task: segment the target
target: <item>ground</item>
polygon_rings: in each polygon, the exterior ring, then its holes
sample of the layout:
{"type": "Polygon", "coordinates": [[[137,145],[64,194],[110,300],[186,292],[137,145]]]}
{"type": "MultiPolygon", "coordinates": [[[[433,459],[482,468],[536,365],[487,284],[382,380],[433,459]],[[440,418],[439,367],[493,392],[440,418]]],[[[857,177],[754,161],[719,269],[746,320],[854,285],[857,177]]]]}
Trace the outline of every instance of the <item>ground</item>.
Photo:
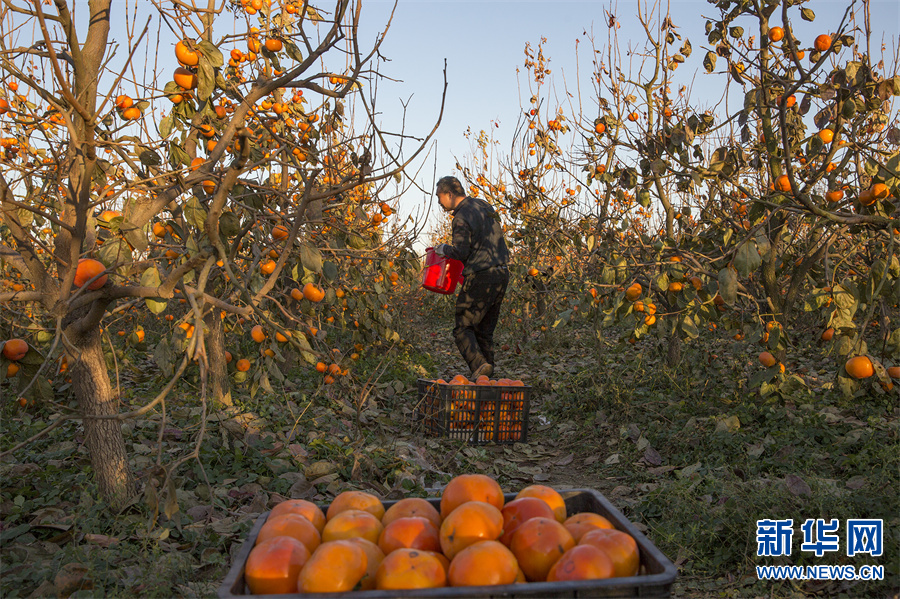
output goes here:
{"type": "MultiPolygon", "coordinates": [[[[444,305],[423,306],[406,322],[403,344],[374,346],[353,368],[353,386],[323,386],[319,374],[283,363],[284,382],[272,378],[273,393],[235,386],[236,407],[211,413],[198,459],[189,457],[201,424],[197,377],[187,376],[168,403],[164,420],[160,410],[124,426],[134,469],[144,489],[130,506],[114,515],[94,496],[81,427],[73,422],[1,463],[2,596],[129,594],[144,596],[213,596],[256,517],[287,496],[326,502],[343,489],[362,488],[388,499],[436,493],[455,473],[482,472],[495,476],[509,493],[535,482],[561,489],[587,488],[600,491],[680,568],[673,597],[888,597],[897,590],[898,470],[898,410],[895,398],[882,395],[845,400],[823,387],[810,394],[762,399],[746,384],[758,349],[723,336],[708,346],[685,346],[682,363],[671,369],[663,365],[665,340],[646,339],[632,346],[610,330],[601,342],[583,324],[527,332],[506,319],[498,330],[497,376],[520,379],[533,388],[527,442],[473,446],[426,435],[413,418],[417,379],[468,374],[451,339],[452,322],[444,305]],[[885,556],[860,562],[841,556],[816,559],[793,552],[794,563],[884,563],[888,580],[880,583],[764,583],[757,581],[753,565],[787,563],[755,557],[755,519],[772,517],[885,518],[885,556]],[[165,468],[186,457],[167,480],[165,468]]],[[[118,360],[124,409],[143,405],[161,386],[149,355],[125,353],[118,360]]],[[[2,427],[4,449],[41,429],[54,418],[54,409],[5,409],[2,427]]],[[[825,347],[805,347],[793,366],[826,381],[837,360],[825,347]]]]}

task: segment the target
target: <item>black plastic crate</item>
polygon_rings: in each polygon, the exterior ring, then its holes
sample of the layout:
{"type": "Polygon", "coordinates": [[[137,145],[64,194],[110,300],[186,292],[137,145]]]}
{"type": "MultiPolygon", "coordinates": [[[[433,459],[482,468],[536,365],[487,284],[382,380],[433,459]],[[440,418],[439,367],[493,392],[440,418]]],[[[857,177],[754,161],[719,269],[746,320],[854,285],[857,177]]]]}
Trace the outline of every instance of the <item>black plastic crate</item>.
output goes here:
{"type": "Polygon", "coordinates": [[[436,436],[462,440],[474,445],[491,443],[508,444],[527,441],[529,408],[532,388],[528,386],[486,385],[448,385],[425,379],[418,379],[418,399],[414,412],[414,422],[422,425],[427,433],[436,436]]]}
{"type": "MultiPolygon", "coordinates": [[[[638,576],[593,580],[525,583],[521,584],[471,587],[446,587],[433,589],[356,591],[345,593],[328,593],[265,595],[259,596],[287,599],[379,599],[420,597],[424,599],[441,598],[477,599],[512,598],[546,598],[550,599],[599,597],[608,598],[668,598],[677,573],[675,565],[658,549],[599,492],[587,489],[559,490],[565,501],[568,515],[583,512],[594,512],[606,517],[616,528],[631,535],[637,543],[640,553],[640,572],[638,576]]],[[[251,595],[244,582],[244,566],[260,529],[268,517],[268,511],[258,518],[247,539],[238,552],[228,574],[218,590],[218,598],[227,599],[251,595]]],[[[440,498],[428,498],[429,502],[440,510],[440,498]]],[[[505,502],[515,499],[515,493],[506,493],[505,502]]],[[[385,508],[392,506],[397,501],[384,501],[385,508]]],[[[327,512],[328,505],[321,505],[322,510],[327,512]]]]}

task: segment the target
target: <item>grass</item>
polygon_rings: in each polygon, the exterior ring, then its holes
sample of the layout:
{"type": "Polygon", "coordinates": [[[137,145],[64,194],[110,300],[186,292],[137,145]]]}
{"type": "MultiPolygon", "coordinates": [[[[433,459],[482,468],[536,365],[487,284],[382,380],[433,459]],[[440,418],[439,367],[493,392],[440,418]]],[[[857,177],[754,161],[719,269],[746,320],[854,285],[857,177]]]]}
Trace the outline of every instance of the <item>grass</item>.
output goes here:
{"type": "MultiPolygon", "coordinates": [[[[474,447],[421,436],[409,422],[417,378],[463,368],[450,339],[446,305],[425,306],[418,320],[403,323],[406,342],[374,348],[354,365],[351,385],[326,387],[306,366],[284,368],[287,384],[250,395],[246,386],[235,385],[235,415],[211,420],[197,460],[189,460],[166,481],[162,468],[190,451],[201,423],[195,385],[187,378],[168,402],[163,441],[158,445],[161,413],[124,426],[133,468],[145,489],[127,509],[113,514],[95,495],[80,425],[72,421],[0,464],[1,595],[15,597],[77,589],[71,596],[213,596],[256,515],[284,497],[302,497],[325,503],[342,490],[359,487],[389,498],[423,494],[461,472],[490,471],[502,460],[497,476],[506,491],[536,480],[561,488],[590,486],[604,492],[680,569],[675,596],[887,596],[900,584],[898,409],[895,396],[881,394],[848,401],[824,384],[762,399],[746,383],[756,367],[754,346],[725,339],[684,346],[682,363],[672,369],[664,367],[665,342],[650,337],[635,344],[619,343],[611,330],[599,347],[591,332],[576,325],[526,335],[501,323],[498,340],[521,350],[502,352],[498,365],[505,375],[527,379],[535,390],[528,444],[474,447]],[[885,554],[879,558],[827,555],[821,558],[799,551],[799,523],[808,518],[861,518],[884,518],[885,554]],[[880,564],[886,566],[886,581],[847,586],[840,583],[773,583],[756,581],[755,564],[880,564]],[[793,560],[755,557],[756,519],[793,517],[795,526],[793,560]],[[367,402],[357,412],[357,401],[368,382],[367,402]]],[[[46,408],[3,405],[0,447],[5,449],[47,425],[52,415],[46,408]]],[[[162,382],[160,377],[137,376],[141,356],[125,352],[121,358],[125,407],[140,405],[162,382]]],[[[798,368],[833,360],[822,347],[797,348],[798,368]]]]}

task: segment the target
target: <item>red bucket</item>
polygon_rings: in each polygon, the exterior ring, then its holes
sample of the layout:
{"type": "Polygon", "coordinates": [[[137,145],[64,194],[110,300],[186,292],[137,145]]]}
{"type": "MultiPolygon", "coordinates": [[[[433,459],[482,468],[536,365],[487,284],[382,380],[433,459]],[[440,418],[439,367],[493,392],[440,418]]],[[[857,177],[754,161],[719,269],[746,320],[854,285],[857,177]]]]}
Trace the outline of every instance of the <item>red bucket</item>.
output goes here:
{"type": "Polygon", "coordinates": [[[454,292],[458,283],[462,280],[463,263],[457,260],[436,254],[433,248],[429,246],[426,250],[425,266],[422,275],[422,288],[441,294],[450,294],[454,292]]]}

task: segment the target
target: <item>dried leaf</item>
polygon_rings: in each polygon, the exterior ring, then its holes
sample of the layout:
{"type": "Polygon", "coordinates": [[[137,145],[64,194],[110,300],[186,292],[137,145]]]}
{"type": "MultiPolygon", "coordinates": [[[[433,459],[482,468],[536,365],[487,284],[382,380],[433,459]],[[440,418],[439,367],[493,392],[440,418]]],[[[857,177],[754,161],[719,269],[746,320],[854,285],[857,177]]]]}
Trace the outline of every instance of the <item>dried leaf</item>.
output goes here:
{"type": "Polygon", "coordinates": [[[643,455],[643,461],[652,466],[658,466],[662,464],[662,460],[660,453],[652,447],[647,447],[643,455]]]}
{"type": "Polygon", "coordinates": [[[809,496],[812,494],[811,489],[807,483],[800,477],[794,474],[790,474],[785,477],[785,483],[790,493],[796,496],[804,495],[809,496]]]}
{"type": "Polygon", "coordinates": [[[63,565],[54,579],[54,583],[59,597],[67,597],[75,592],[79,590],[88,590],[94,587],[88,577],[87,579],[88,569],[84,564],[73,562],[63,565]]]}

